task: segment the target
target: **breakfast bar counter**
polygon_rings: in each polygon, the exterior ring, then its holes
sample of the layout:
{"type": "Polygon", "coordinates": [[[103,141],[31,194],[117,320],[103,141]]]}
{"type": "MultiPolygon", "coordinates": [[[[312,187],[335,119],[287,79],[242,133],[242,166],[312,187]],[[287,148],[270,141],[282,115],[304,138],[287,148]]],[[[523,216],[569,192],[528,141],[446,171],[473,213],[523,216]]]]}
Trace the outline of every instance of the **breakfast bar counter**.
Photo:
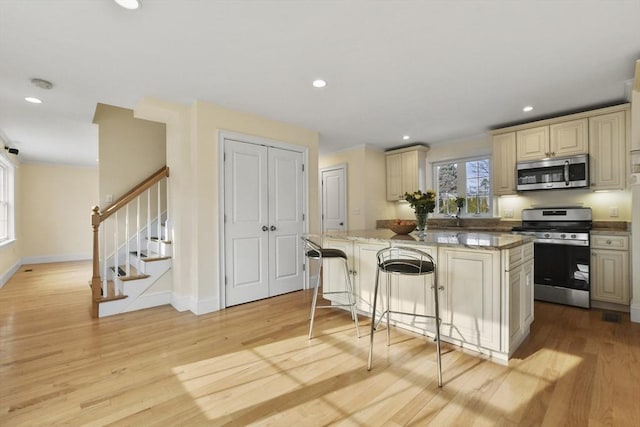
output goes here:
{"type": "MultiPolygon", "coordinates": [[[[425,236],[419,238],[416,234],[398,235],[387,229],[376,229],[344,232],[331,232],[315,237],[321,239],[323,247],[339,249],[346,253],[360,313],[370,317],[377,266],[376,255],[379,250],[391,246],[412,246],[424,250],[434,258],[437,268],[442,323],[441,332],[442,340],[488,356],[504,364],[527,336],[533,319],[533,241],[531,237],[505,233],[428,230],[425,236]]],[[[401,311],[418,312],[433,314],[433,300],[430,286],[425,286],[423,277],[395,276],[390,281],[392,304],[401,311]]],[[[391,320],[396,326],[431,336],[435,330],[433,321],[406,315],[394,315],[391,320]]],[[[340,263],[324,262],[323,285],[326,291],[337,290],[343,286],[344,269],[340,263]]],[[[337,296],[329,296],[336,303],[345,303],[337,296]]]]}

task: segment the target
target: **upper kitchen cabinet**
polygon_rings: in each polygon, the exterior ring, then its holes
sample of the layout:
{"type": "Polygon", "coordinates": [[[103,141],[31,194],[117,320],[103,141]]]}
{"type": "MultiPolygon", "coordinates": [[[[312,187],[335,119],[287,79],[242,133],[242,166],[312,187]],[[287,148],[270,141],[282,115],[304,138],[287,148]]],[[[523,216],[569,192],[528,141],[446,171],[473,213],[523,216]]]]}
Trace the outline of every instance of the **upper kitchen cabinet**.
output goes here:
{"type": "Polygon", "coordinates": [[[418,190],[425,190],[426,172],[426,155],[428,151],[428,147],[422,146],[413,146],[386,152],[386,174],[387,200],[392,201],[403,200],[405,192],[412,192],[418,190]]]}
{"type": "Polygon", "coordinates": [[[516,193],[515,177],[516,159],[516,136],[515,132],[504,133],[506,134],[493,135],[493,154],[492,158],[493,180],[494,195],[511,195],[516,193]]]}
{"type": "Polygon", "coordinates": [[[612,113],[589,117],[589,142],[590,164],[590,185],[593,190],[605,190],[622,189],[626,188],[627,166],[628,136],[626,115],[629,111],[620,111],[612,113]]]}
{"type": "Polygon", "coordinates": [[[518,131],[516,134],[517,144],[517,161],[535,160],[554,157],[561,157],[588,153],[588,122],[586,118],[581,119],[566,121],[546,126],[540,126],[518,131]]]}

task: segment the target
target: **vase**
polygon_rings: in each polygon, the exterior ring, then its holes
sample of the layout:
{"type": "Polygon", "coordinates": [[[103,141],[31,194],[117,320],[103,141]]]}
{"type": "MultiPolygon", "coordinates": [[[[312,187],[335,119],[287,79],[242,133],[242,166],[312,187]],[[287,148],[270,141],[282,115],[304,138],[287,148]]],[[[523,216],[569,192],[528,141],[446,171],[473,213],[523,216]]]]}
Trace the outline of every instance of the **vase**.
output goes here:
{"type": "Polygon", "coordinates": [[[428,213],[419,213],[415,212],[416,220],[416,225],[417,235],[421,237],[425,236],[426,235],[427,225],[427,219],[428,213]]]}

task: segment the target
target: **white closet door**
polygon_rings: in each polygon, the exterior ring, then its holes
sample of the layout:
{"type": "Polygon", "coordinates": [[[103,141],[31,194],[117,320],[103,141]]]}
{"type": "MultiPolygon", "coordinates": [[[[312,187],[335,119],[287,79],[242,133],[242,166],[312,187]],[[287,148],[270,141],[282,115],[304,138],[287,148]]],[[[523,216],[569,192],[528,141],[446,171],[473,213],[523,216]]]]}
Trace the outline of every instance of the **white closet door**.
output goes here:
{"type": "Polygon", "coordinates": [[[270,296],[273,296],[302,289],[303,281],[302,268],[303,262],[300,236],[303,231],[303,173],[302,169],[303,159],[302,153],[270,147],[269,152],[269,217],[270,221],[269,244],[269,258],[270,296]]]}
{"type": "Polygon", "coordinates": [[[225,140],[225,257],[226,307],[269,297],[269,250],[268,173],[268,147],[234,141],[225,140]],[[267,231],[263,231],[263,227],[267,227],[267,231]]]}
{"type": "Polygon", "coordinates": [[[322,192],[322,222],[323,232],[327,232],[344,231],[347,217],[346,206],[346,175],[345,167],[341,167],[335,169],[325,170],[321,172],[322,192]]]}

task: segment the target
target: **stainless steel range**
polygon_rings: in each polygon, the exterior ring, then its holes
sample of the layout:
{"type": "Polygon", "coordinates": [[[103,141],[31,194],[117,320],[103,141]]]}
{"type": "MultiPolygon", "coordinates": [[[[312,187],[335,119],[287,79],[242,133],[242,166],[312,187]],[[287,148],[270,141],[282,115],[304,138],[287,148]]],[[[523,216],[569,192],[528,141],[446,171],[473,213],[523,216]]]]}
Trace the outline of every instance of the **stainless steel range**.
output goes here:
{"type": "Polygon", "coordinates": [[[592,213],[590,208],[578,207],[547,207],[543,208],[523,209],[522,214],[522,226],[513,228],[513,233],[534,236],[534,299],[553,302],[586,308],[590,308],[590,231],[592,227],[592,213]]]}

